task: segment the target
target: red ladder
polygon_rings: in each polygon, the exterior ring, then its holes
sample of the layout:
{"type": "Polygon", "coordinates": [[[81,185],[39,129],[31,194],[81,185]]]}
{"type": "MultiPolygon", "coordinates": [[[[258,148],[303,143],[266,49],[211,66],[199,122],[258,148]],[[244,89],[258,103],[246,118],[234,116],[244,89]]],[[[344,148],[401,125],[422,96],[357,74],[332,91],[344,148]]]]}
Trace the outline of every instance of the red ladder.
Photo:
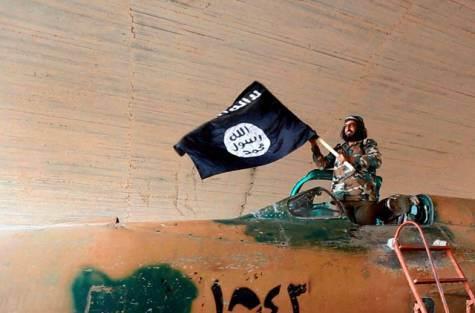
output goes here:
{"type": "Polygon", "coordinates": [[[422,284],[436,284],[445,312],[446,313],[450,312],[446,301],[444,292],[442,288],[442,283],[463,283],[466,292],[468,296],[466,303],[466,313],[470,313],[472,308],[475,304],[475,297],[461,268],[455,258],[451,247],[447,246],[430,246],[428,245],[421,227],[416,223],[412,221],[406,221],[397,228],[394,239],[394,248],[411,290],[416,300],[414,307],[414,313],[428,313],[421,297],[415,285],[422,284]],[[426,251],[433,275],[433,279],[413,279],[410,274],[405,260],[401,251],[426,251]],[[457,273],[457,277],[439,278],[432,259],[431,251],[445,251],[447,256],[449,257],[457,273]],[[399,241],[400,234],[403,228],[410,225],[416,227],[423,242],[423,246],[411,244],[401,244],[399,241]]]}

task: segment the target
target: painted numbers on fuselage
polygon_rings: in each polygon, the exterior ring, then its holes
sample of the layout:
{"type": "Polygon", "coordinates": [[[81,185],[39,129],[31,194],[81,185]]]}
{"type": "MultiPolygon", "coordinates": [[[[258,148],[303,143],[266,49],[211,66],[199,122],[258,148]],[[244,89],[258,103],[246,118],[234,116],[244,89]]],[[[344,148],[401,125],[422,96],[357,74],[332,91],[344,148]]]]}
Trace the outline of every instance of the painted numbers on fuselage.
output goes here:
{"type": "MultiPolygon", "coordinates": [[[[250,310],[260,306],[257,312],[262,312],[261,302],[257,294],[247,287],[239,287],[234,290],[231,296],[231,300],[229,302],[228,311],[232,312],[235,306],[239,304],[250,310]]],[[[289,284],[287,288],[288,295],[292,306],[292,313],[299,313],[300,311],[298,297],[307,291],[306,284],[289,284]]],[[[281,285],[278,285],[268,291],[265,297],[263,307],[271,310],[271,313],[279,313],[279,308],[273,303],[273,299],[280,294],[281,285]]],[[[224,302],[222,290],[218,280],[216,280],[213,284],[211,288],[214,298],[216,307],[216,313],[223,313],[224,307],[224,302]]]]}

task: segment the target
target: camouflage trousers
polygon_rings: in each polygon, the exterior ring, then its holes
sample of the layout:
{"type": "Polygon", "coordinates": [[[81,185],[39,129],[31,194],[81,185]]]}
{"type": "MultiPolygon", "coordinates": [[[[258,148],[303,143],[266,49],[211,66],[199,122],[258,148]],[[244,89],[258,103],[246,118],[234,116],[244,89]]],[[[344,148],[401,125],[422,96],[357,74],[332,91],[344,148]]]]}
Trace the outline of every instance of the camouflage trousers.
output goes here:
{"type": "Polygon", "coordinates": [[[376,219],[380,220],[385,224],[399,224],[401,220],[409,211],[412,205],[415,203],[414,196],[400,195],[394,195],[378,202],[376,201],[367,201],[363,200],[359,201],[342,201],[346,214],[351,221],[357,224],[364,225],[376,225],[376,219]]]}

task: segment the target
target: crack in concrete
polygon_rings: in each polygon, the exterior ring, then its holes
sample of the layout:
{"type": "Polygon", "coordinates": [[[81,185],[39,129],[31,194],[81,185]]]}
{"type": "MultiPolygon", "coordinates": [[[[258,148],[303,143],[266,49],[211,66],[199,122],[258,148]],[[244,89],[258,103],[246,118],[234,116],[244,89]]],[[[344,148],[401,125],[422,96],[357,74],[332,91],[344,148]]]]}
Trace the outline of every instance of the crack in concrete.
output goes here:
{"type": "Polygon", "coordinates": [[[129,8],[129,15],[131,19],[131,23],[130,30],[131,33],[133,38],[135,39],[136,38],[135,27],[135,22],[133,12],[133,10],[130,6],[129,8]]]}
{"type": "Polygon", "coordinates": [[[129,55],[128,69],[129,91],[129,99],[127,105],[127,118],[128,122],[127,133],[127,157],[128,161],[127,176],[126,188],[127,194],[126,200],[125,219],[126,220],[130,217],[130,213],[132,202],[131,186],[132,184],[132,171],[137,167],[134,163],[133,156],[133,130],[135,126],[135,119],[134,108],[133,104],[135,99],[135,87],[134,83],[135,79],[135,65],[132,50],[132,40],[135,39],[135,24],[134,17],[130,3],[129,4],[128,12],[131,19],[131,33],[132,37],[130,38],[128,47],[129,55]]]}
{"type": "MultiPolygon", "coordinates": [[[[196,211],[193,209],[192,204],[189,203],[190,199],[189,192],[186,192],[185,195],[184,203],[184,207],[189,211],[195,216],[196,216],[196,211]]],[[[193,185],[193,199],[195,200],[195,204],[197,202],[196,189],[196,188],[195,167],[192,167],[191,174],[192,181],[193,185]]]]}
{"type": "Polygon", "coordinates": [[[134,127],[134,123],[135,117],[134,117],[132,104],[134,89],[132,81],[131,84],[131,97],[128,103],[128,122],[127,143],[128,165],[127,176],[127,180],[126,187],[127,193],[126,204],[127,202],[126,211],[126,215],[125,219],[127,220],[130,216],[131,202],[131,192],[132,176],[132,172],[135,167],[133,158],[132,154],[132,130],[134,127]]]}
{"type": "Polygon", "coordinates": [[[239,216],[242,216],[244,211],[245,211],[249,195],[250,195],[255,182],[255,180],[257,168],[251,168],[250,173],[250,181],[248,190],[245,192],[244,197],[243,203],[241,204],[241,208],[239,214],[239,216]]]}
{"type": "Polygon", "coordinates": [[[175,197],[173,201],[175,209],[181,216],[185,216],[185,214],[180,210],[178,205],[179,197],[179,192],[180,192],[179,188],[179,184],[178,173],[180,168],[179,167],[177,171],[175,174],[175,197]]]}
{"type": "Polygon", "coordinates": [[[191,172],[192,181],[193,185],[193,189],[194,197],[193,197],[196,203],[198,201],[197,192],[197,187],[196,172],[197,172],[195,167],[193,165],[191,172]]]}

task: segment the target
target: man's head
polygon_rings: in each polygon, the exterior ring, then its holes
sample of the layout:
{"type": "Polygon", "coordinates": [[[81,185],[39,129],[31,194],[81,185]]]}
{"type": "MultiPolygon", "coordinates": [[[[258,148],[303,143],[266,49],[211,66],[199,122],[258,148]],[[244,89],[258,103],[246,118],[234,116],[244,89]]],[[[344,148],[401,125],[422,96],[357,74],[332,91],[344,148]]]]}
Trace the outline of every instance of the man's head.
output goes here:
{"type": "Polygon", "coordinates": [[[344,141],[348,142],[352,142],[362,140],[367,137],[367,131],[365,127],[364,122],[362,117],[357,115],[351,115],[346,117],[344,121],[344,125],[341,131],[341,137],[344,141]]]}

